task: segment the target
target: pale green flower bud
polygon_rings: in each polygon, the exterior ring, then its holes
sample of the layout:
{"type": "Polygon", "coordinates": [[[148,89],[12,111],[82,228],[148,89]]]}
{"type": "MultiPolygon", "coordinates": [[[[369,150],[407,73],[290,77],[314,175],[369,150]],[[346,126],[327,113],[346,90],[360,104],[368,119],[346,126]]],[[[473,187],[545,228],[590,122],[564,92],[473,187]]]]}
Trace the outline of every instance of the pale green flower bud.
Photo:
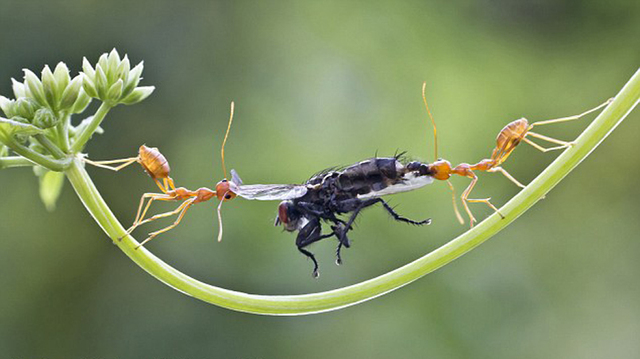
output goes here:
{"type": "Polygon", "coordinates": [[[123,84],[124,84],[122,79],[118,79],[118,81],[112,85],[109,89],[107,93],[107,98],[115,102],[119,100],[122,93],[123,88],[123,84]]]}
{"type": "Polygon", "coordinates": [[[45,65],[41,75],[42,81],[45,97],[50,108],[57,109],[59,96],[57,93],[58,85],[56,80],[53,74],[48,65],[45,65]]]}
{"type": "Polygon", "coordinates": [[[95,85],[92,79],[85,73],[83,73],[83,88],[87,95],[94,98],[98,98],[97,89],[96,91],[95,85]]]}
{"type": "Polygon", "coordinates": [[[138,85],[141,78],[141,75],[144,68],[144,62],[142,61],[132,69],[129,74],[125,81],[125,86],[123,90],[123,96],[129,95],[134,88],[138,85]]]}
{"type": "Polygon", "coordinates": [[[0,157],[4,157],[8,156],[9,152],[7,147],[5,145],[1,145],[0,143],[0,157]]]}
{"type": "Polygon", "coordinates": [[[84,111],[91,101],[92,99],[84,90],[83,88],[80,88],[78,96],[70,111],[72,112],[70,113],[80,113],[84,111]]]}
{"type": "Polygon", "coordinates": [[[134,104],[140,102],[148,97],[155,90],[155,86],[141,86],[143,87],[138,87],[134,89],[131,93],[119,102],[126,105],[134,104]]]}
{"type": "Polygon", "coordinates": [[[63,93],[71,81],[68,68],[65,63],[59,62],[56,66],[53,73],[57,83],[57,94],[63,94],[63,93]]]}
{"type": "Polygon", "coordinates": [[[105,70],[109,83],[113,83],[117,80],[118,72],[118,68],[121,62],[120,56],[115,48],[108,54],[107,60],[107,67],[102,69],[105,70]]]}
{"type": "Polygon", "coordinates": [[[82,85],[83,80],[82,75],[78,75],[70,82],[62,94],[60,104],[60,109],[67,109],[73,106],[77,99],[79,95],[82,85]]]}
{"type": "Polygon", "coordinates": [[[13,110],[14,104],[15,106],[15,101],[7,98],[3,96],[0,96],[0,108],[4,114],[7,118],[12,118],[15,114],[13,110]]]}
{"type": "Polygon", "coordinates": [[[50,128],[54,126],[58,123],[58,119],[55,115],[52,110],[43,107],[43,108],[38,109],[35,113],[33,120],[33,124],[38,127],[44,129],[50,128]]]}
{"type": "Polygon", "coordinates": [[[117,78],[125,80],[127,79],[130,71],[130,62],[127,55],[125,55],[117,69],[117,78]]]}
{"type": "Polygon", "coordinates": [[[22,97],[26,97],[26,89],[24,84],[20,82],[19,82],[12,78],[12,86],[15,97],[16,98],[22,97]]]}
{"type": "Polygon", "coordinates": [[[17,99],[13,105],[12,111],[14,115],[10,117],[18,116],[27,120],[33,120],[36,110],[41,107],[32,99],[27,97],[23,97],[17,99]]]}
{"type": "Polygon", "coordinates": [[[92,80],[94,80],[93,79],[95,75],[95,71],[94,69],[86,58],[87,57],[83,57],[83,62],[82,66],[83,70],[83,73],[92,80]]]}
{"type": "Polygon", "coordinates": [[[100,99],[104,101],[108,100],[106,94],[109,88],[109,83],[106,74],[101,66],[97,66],[96,71],[95,79],[94,81],[97,92],[100,99]]]}
{"type": "Polygon", "coordinates": [[[31,97],[35,99],[39,104],[43,106],[47,105],[47,101],[44,92],[43,84],[33,72],[27,69],[24,69],[25,76],[24,77],[25,81],[24,82],[26,86],[26,95],[31,97]]]}
{"type": "Polygon", "coordinates": [[[115,48],[108,54],[102,54],[94,68],[87,59],[83,59],[83,87],[87,95],[113,104],[138,102],[147,97],[154,90],[143,89],[133,94],[137,87],[140,81],[143,68],[143,62],[132,68],[127,55],[121,58],[115,48]]]}

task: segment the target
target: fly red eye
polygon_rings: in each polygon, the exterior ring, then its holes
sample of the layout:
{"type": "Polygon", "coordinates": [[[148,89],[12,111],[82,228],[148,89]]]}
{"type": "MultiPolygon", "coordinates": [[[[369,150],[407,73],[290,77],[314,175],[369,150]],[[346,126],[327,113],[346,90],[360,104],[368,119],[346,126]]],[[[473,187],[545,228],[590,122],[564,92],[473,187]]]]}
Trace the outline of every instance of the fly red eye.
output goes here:
{"type": "Polygon", "coordinates": [[[289,222],[288,213],[288,205],[290,205],[286,202],[283,202],[279,205],[278,210],[278,218],[280,222],[284,225],[285,225],[289,222]]]}

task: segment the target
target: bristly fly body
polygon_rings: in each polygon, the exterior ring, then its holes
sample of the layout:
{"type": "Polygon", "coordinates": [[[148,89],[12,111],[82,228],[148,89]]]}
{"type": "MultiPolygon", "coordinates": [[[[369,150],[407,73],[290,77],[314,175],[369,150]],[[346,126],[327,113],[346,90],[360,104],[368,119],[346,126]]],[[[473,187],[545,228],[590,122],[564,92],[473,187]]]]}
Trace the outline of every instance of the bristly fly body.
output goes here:
{"type": "Polygon", "coordinates": [[[313,275],[318,277],[318,263],[313,254],[304,247],[320,240],[334,236],[338,239],[337,256],[336,264],[341,264],[341,247],[351,247],[347,234],[356,218],[363,209],[378,203],[396,220],[416,225],[430,224],[430,219],[415,221],[401,216],[380,197],[384,195],[410,191],[434,182],[428,165],[416,161],[403,164],[400,156],[388,158],[374,158],[366,160],[340,170],[327,171],[313,177],[301,185],[244,185],[235,171],[231,170],[232,178],[229,189],[239,196],[248,199],[273,200],[282,200],[278,208],[278,214],[275,225],[283,225],[284,229],[291,232],[298,231],[296,245],[299,251],[311,259],[314,264],[313,275]],[[331,232],[322,234],[322,221],[331,223],[331,232]],[[346,222],[337,216],[350,214],[346,222]]]}

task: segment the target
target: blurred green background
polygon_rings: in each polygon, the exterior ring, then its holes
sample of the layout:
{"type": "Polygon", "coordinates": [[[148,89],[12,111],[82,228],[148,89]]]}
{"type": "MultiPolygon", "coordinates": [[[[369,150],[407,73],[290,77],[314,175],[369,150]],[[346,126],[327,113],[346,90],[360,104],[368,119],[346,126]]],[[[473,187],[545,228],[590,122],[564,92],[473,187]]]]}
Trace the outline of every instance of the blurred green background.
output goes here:
{"type": "MultiPolygon", "coordinates": [[[[94,138],[86,149],[93,160],[133,156],[141,143],[159,147],[170,162],[176,183],[187,187],[212,186],[222,177],[219,152],[231,101],[236,101],[236,120],[226,149],[228,163],[249,183],[301,182],[320,169],[402,150],[429,162],[433,157],[433,144],[420,95],[421,82],[427,81],[428,99],[438,125],[441,156],[455,163],[476,161],[489,156],[497,133],[507,123],[522,116],[537,120],[576,114],[611,98],[640,66],[640,4],[633,1],[576,1],[328,2],[0,1],[0,94],[11,95],[10,77],[22,78],[22,67],[36,71],[64,60],[75,75],[85,55],[94,63],[100,54],[115,47],[134,62],[145,60],[144,85],[156,85],[156,93],[139,105],[115,108],[103,124],[106,134],[94,138]]],[[[535,358],[633,358],[640,352],[640,288],[639,153],[640,113],[636,110],[591,156],[534,208],[490,241],[450,265],[398,291],[354,307],[326,314],[287,318],[254,316],[211,306],[174,291],[142,271],[109,242],[66,183],[55,213],[46,212],[37,194],[37,180],[28,168],[0,171],[0,352],[3,357],[128,357],[325,358],[332,357],[535,358]]],[[[399,212],[411,218],[433,217],[432,226],[419,228],[395,222],[380,207],[365,210],[352,234],[353,248],[344,251],[344,266],[334,266],[334,239],[312,246],[320,262],[320,279],[311,279],[311,264],[294,247],[295,236],[272,226],[277,203],[236,200],[224,205],[225,239],[216,244],[215,202],[194,207],[178,228],[150,243],[148,248],[175,267],[196,278],[226,288],[264,294],[304,293],[333,289],[377,276],[426,254],[467,229],[455,221],[446,184],[440,183],[389,199],[399,212]]],[[[89,171],[109,205],[125,225],[132,222],[141,193],[158,190],[137,166],[117,173],[90,167],[89,171]]],[[[527,184],[556,156],[522,145],[503,167],[527,184]]],[[[499,174],[483,174],[475,195],[489,196],[500,206],[519,190],[499,174]]],[[[539,131],[563,139],[575,138],[592,118],[539,131]]],[[[170,221],[137,230],[138,238],[170,221]]],[[[472,206],[478,218],[491,213],[481,205],[472,206]]],[[[454,182],[460,191],[469,182],[458,178],[454,182]]],[[[158,211],[174,207],[157,205],[158,211]]]]}

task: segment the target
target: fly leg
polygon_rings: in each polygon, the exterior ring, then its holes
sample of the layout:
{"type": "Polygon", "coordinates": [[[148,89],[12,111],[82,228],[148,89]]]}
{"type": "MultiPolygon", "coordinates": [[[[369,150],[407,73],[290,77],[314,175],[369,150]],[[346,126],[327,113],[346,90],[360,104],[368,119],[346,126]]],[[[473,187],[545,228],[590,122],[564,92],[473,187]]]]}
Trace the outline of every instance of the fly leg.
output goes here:
{"type": "Polygon", "coordinates": [[[409,219],[400,215],[387,203],[383,199],[379,198],[377,198],[374,203],[378,202],[382,203],[383,207],[388,211],[395,220],[415,225],[429,225],[431,222],[431,218],[426,219],[421,221],[417,221],[409,219]]]}
{"type": "Polygon", "coordinates": [[[301,208],[305,213],[310,215],[328,220],[333,222],[337,224],[339,223],[345,226],[346,222],[336,217],[334,212],[324,211],[321,206],[312,203],[306,202],[298,202],[297,204],[298,208],[301,208]]]}
{"type": "Polygon", "coordinates": [[[299,251],[306,256],[312,260],[314,264],[314,269],[312,273],[313,277],[316,278],[319,276],[318,267],[318,263],[314,255],[309,251],[303,248],[309,245],[325,238],[331,237],[334,233],[327,234],[323,235],[321,233],[321,226],[318,217],[314,217],[300,230],[296,239],[296,245],[299,251]]]}
{"type": "Polygon", "coordinates": [[[342,247],[349,248],[351,244],[349,239],[347,236],[347,231],[352,228],[347,229],[344,224],[337,224],[331,227],[335,235],[338,239],[339,243],[336,250],[336,265],[342,265],[341,251],[342,247]]]}
{"type": "MultiPolygon", "coordinates": [[[[332,227],[334,233],[338,239],[339,243],[336,252],[336,264],[341,266],[342,262],[341,253],[342,246],[349,248],[350,246],[350,242],[347,236],[347,232],[352,229],[352,225],[361,210],[377,202],[378,199],[374,199],[372,200],[368,200],[363,202],[359,201],[356,207],[352,211],[353,213],[349,219],[344,225],[340,224],[332,227]]],[[[353,206],[355,202],[348,200],[341,203],[345,211],[349,207],[353,206]]]]}

